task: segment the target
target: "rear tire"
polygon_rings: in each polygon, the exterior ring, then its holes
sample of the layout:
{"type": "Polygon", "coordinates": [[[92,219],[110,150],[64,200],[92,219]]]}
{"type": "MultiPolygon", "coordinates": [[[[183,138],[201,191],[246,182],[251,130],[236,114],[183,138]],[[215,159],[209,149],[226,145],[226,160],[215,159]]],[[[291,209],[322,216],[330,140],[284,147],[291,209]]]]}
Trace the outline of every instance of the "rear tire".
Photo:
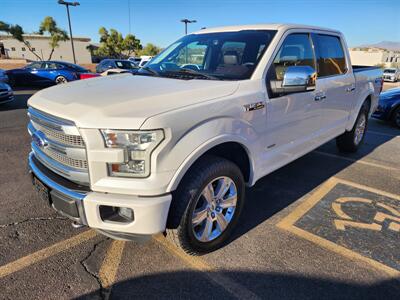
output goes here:
{"type": "Polygon", "coordinates": [[[368,103],[364,103],[360,110],[355,123],[351,131],[347,131],[338,137],[336,139],[336,144],[338,148],[341,152],[348,152],[352,153],[356,152],[364,140],[366,130],[367,130],[368,121],[369,107],[368,103]]]}
{"type": "Polygon", "coordinates": [[[399,129],[400,127],[400,106],[396,108],[392,115],[391,121],[393,125],[398,127],[399,129]]]}
{"type": "Polygon", "coordinates": [[[59,85],[60,84],[64,84],[68,82],[67,78],[63,76],[59,75],[61,76],[57,76],[55,79],[55,84],[59,85]]]}
{"type": "Polygon", "coordinates": [[[178,188],[173,194],[173,198],[170,209],[167,224],[166,236],[172,243],[181,248],[189,254],[196,255],[211,252],[221,247],[227,243],[237,222],[243,208],[245,196],[245,188],[243,175],[238,167],[230,161],[216,156],[204,156],[191,167],[181,182],[178,188]]]}

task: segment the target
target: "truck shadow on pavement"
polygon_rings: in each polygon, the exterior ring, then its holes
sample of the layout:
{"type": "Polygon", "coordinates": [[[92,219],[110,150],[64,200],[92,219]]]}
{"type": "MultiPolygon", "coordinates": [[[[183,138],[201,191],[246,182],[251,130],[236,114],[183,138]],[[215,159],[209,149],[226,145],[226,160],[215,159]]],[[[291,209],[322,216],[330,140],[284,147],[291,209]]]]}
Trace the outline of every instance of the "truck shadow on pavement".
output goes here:
{"type": "MultiPolygon", "coordinates": [[[[115,283],[111,292],[110,299],[228,299],[232,298],[285,299],[383,299],[400,299],[400,290],[398,278],[367,285],[355,283],[348,283],[341,280],[333,280],[276,273],[248,272],[232,270],[226,271],[203,273],[192,271],[186,271],[152,274],[125,280],[115,283]],[[225,286],[222,282],[225,279],[232,280],[232,285],[225,286]],[[218,285],[218,281],[210,280],[207,278],[223,279],[218,285]],[[235,282],[241,286],[233,286],[235,282]]],[[[94,299],[104,294],[104,290],[97,290],[92,293],[80,296],[75,299],[94,299]]]]}

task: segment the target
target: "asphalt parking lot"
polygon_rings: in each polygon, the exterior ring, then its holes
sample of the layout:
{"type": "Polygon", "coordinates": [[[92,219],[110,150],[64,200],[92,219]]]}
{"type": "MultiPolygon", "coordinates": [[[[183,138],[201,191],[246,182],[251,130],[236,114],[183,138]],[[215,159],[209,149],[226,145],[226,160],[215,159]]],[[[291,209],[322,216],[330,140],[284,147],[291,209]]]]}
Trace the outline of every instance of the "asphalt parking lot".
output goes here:
{"type": "Polygon", "coordinates": [[[87,229],[73,229],[69,220],[58,215],[38,199],[33,190],[26,168],[30,139],[27,132],[26,101],[34,91],[22,90],[17,92],[16,101],[0,107],[0,299],[133,299],[138,298],[175,299],[233,298],[268,299],[400,299],[400,130],[380,121],[371,120],[364,146],[357,154],[345,155],[338,152],[333,141],[262,179],[252,188],[247,190],[247,203],[239,226],[231,243],[216,252],[200,257],[190,257],[175,248],[159,235],[144,244],[112,240],[87,229]]]}

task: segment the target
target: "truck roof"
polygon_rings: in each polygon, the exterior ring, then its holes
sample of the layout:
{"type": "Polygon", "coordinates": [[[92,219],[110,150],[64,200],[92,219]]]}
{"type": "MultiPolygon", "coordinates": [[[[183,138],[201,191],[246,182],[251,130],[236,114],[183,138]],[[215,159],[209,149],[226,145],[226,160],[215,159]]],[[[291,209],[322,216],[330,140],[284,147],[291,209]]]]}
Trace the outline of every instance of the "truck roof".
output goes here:
{"type": "Polygon", "coordinates": [[[321,30],[339,33],[341,33],[337,30],[327,28],[315,26],[306,25],[298,24],[273,23],[267,23],[265,24],[254,24],[246,25],[228,26],[209,28],[207,28],[194,32],[194,34],[208,33],[217,32],[228,32],[246,30],[278,30],[299,29],[321,30]]]}

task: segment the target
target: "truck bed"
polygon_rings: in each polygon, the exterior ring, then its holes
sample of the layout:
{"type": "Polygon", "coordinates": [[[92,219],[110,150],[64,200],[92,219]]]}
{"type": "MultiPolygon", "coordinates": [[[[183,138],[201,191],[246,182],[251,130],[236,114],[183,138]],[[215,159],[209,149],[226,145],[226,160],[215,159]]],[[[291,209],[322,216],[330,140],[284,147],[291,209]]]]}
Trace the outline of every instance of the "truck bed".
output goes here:
{"type": "Polygon", "coordinates": [[[382,88],[383,81],[382,80],[382,70],[380,67],[370,66],[359,66],[355,65],[357,66],[353,66],[353,73],[355,78],[356,94],[356,99],[363,98],[365,94],[369,89],[373,88],[373,94],[376,96],[371,98],[371,112],[374,111],[377,105],[377,100],[382,88]]]}
{"type": "Polygon", "coordinates": [[[352,65],[353,71],[353,73],[355,73],[363,71],[371,70],[376,69],[380,69],[380,67],[374,66],[366,66],[356,65],[352,65]]]}

